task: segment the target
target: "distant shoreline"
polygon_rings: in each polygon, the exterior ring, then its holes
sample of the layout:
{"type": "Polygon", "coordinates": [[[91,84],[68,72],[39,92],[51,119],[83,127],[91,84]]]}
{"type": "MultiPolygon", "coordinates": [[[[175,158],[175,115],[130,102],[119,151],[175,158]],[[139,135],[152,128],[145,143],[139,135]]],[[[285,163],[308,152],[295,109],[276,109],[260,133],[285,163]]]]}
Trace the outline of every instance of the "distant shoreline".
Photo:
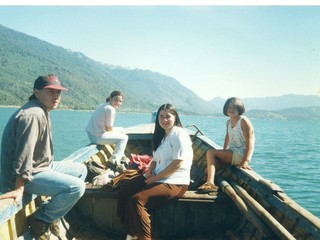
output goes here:
{"type": "MultiPolygon", "coordinates": [[[[79,111],[88,112],[92,112],[95,110],[93,109],[78,109],[62,108],[58,108],[54,110],[57,111],[61,110],[65,111],[63,110],[72,111],[79,111]]],[[[120,114],[125,113],[130,113],[143,114],[147,114],[150,112],[140,112],[124,111],[118,110],[119,115],[120,114]]],[[[22,106],[12,105],[0,105],[0,108],[13,108],[17,109],[21,107],[22,106]]]]}
{"type": "Polygon", "coordinates": [[[12,105],[0,105],[0,108],[19,108],[22,106],[12,105]]]}

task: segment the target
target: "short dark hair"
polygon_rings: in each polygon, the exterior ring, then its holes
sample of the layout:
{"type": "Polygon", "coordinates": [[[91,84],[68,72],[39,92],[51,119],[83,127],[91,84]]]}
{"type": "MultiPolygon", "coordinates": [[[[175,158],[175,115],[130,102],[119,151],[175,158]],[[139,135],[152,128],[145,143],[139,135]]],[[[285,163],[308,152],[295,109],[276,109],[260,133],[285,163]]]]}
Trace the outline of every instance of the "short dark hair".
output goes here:
{"type": "Polygon", "coordinates": [[[239,114],[240,115],[241,115],[245,112],[245,108],[244,105],[240,99],[236,97],[230,97],[232,98],[228,98],[224,105],[223,110],[223,114],[227,116],[228,106],[232,104],[233,105],[235,106],[239,114]]]}

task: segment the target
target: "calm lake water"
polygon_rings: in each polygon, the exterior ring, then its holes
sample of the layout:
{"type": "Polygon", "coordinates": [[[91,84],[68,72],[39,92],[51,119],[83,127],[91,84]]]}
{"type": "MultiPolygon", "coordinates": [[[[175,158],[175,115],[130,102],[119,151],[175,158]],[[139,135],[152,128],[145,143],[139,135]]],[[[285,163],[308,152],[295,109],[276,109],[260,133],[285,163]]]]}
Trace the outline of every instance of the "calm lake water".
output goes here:
{"type": "MultiPolygon", "coordinates": [[[[250,119],[255,129],[256,141],[255,149],[252,161],[251,166],[257,173],[279,185],[286,193],[291,198],[318,217],[320,217],[320,207],[319,203],[320,191],[320,121],[271,120],[255,119],[250,119]]],[[[55,155],[55,159],[59,160],[64,158],[76,150],[88,144],[87,136],[85,130],[86,125],[92,112],[86,111],[75,111],[57,110],[51,112],[55,155]]],[[[221,118],[205,116],[181,116],[181,120],[184,126],[191,124],[196,124],[202,131],[206,135],[219,145],[223,145],[225,133],[225,125],[227,118],[221,118]]],[[[151,114],[118,113],[116,120],[116,126],[128,127],[134,125],[146,123],[151,121],[151,114]]],[[[16,109],[10,108],[0,108],[0,136],[2,136],[3,129],[7,121],[11,115],[16,109]]]]}

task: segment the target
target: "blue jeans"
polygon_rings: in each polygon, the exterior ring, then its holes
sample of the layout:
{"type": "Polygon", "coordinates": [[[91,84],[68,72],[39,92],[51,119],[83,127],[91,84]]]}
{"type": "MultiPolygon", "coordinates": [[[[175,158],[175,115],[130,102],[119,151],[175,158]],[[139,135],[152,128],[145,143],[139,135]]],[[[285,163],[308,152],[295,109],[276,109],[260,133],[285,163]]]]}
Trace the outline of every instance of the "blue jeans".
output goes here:
{"type": "Polygon", "coordinates": [[[35,213],[34,217],[49,223],[65,215],[77,202],[84,193],[85,189],[85,184],[84,180],[86,176],[87,172],[86,166],[83,164],[70,161],[54,161],[50,170],[40,172],[33,175],[33,180],[25,184],[25,192],[28,193],[45,196],[49,196],[52,198],[48,201],[43,203],[35,213]]]}
{"type": "Polygon", "coordinates": [[[106,132],[101,136],[95,136],[87,132],[88,137],[91,143],[96,144],[102,145],[111,144],[115,144],[115,148],[113,153],[111,157],[112,161],[116,162],[119,164],[121,160],[124,155],[124,153],[128,140],[128,136],[123,132],[122,132],[120,126],[119,128],[115,128],[114,127],[115,131],[110,132],[106,132]],[[118,129],[120,129],[121,130],[116,130],[118,129]]]}

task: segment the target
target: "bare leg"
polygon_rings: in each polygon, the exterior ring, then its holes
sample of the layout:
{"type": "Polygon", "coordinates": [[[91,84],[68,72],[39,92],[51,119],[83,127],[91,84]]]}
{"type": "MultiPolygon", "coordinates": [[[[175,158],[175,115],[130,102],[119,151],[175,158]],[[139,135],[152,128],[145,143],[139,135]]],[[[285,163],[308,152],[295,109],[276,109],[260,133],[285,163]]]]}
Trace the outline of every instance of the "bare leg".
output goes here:
{"type": "Polygon", "coordinates": [[[215,172],[223,168],[224,168],[232,163],[232,158],[233,152],[229,150],[221,150],[209,149],[206,154],[207,166],[207,182],[211,183],[214,185],[215,172]]]}
{"type": "Polygon", "coordinates": [[[207,166],[207,182],[214,183],[215,171],[215,164],[216,160],[214,155],[214,151],[213,149],[209,149],[206,154],[207,166]]]}

